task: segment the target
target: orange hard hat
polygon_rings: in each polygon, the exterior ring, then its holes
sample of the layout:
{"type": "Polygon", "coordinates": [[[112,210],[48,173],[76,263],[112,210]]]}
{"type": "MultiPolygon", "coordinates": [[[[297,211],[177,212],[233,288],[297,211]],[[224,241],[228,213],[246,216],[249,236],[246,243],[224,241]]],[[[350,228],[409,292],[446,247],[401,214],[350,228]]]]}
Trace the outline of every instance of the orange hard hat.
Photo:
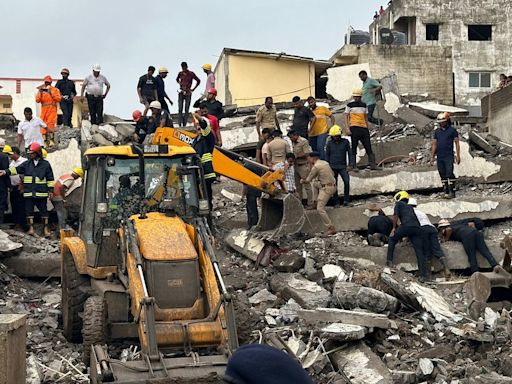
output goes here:
{"type": "Polygon", "coordinates": [[[139,110],[135,110],[132,114],[133,121],[138,122],[142,117],[142,112],[139,110]]]}
{"type": "Polygon", "coordinates": [[[29,152],[40,152],[41,148],[41,145],[39,143],[35,142],[33,143],[29,146],[29,152]]]}
{"type": "Polygon", "coordinates": [[[217,96],[217,90],[215,88],[211,88],[206,91],[210,94],[212,94],[216,96],[217,96]]]}
{"type": "Polygon", "coordinates": [[[45,82],[50,82],[50,84],[53,80],[51,76],[49,75],[48,75],[44,77],[44,82],[47,83],[45,82]]]}
{"type": "Polygon", "coordinates": [[[69,75],[70,73],[69,69],[65,68],[64,67],[61,71],[61,75],[63,73],[65,73],[69,75]]]}

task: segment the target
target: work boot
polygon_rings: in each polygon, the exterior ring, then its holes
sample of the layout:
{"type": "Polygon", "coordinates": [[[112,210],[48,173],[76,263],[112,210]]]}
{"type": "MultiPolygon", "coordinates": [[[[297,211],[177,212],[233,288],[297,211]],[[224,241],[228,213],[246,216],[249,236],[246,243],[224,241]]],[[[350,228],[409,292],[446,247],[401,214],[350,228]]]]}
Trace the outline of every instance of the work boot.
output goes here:
{"type": "Polygon", "coordinates": [[[375,154],[371,153],[373,154],[368,154],[369,163],[371,171],[372,170],[380,170],[380,168],[376,165],[375,154]]]}
{"type": "Polygon", "coordinates": [[[51,233],[48,226],[48,218],[43,218],[44,225],[43,229],[43,233],[42,233],[45,238],[49,238],[51,235],[51,233]]]}
{"type": "Polygon", "coordinates": [[[336,230],[334,225],[330,225],[329,227],[328,225],[327,235],[330,236],[331,236],[336,234],[336,230]]]}
{"type": "Polygon", "coordinates": [[[447,258],[445,257],[441,257],[439,260],[442,266],[443,266],[444,274],[445,278],[447,278],[447,279],[451,277],[451,272],[449,268],[448,267],[447,262],[447,258]]]}
{"type": "Polygon", "coordinates": [[[31,217],[27,217],[28,228],[27,234],[33,236],[34,234],[34,228],[33,224],[34,222],[34,218],[33,216],[31,217]]]}
{"type": "Polygon", "coordinates": [[[432,269],[431,260],[429,260],[425,262],[425,268],[426,270],[425,279],[426,277],[425,281],[427,281],[427,282],[432,280],[432,269]]]}
{"type": "Polygon", "coordinates": [[[443,186],[443,198],[448,199],[450,198],[449,187],[448,180],[442,180],[443,186]]]}
{"type": "Polygon", "coordinates": [[[455,182],[453,180],[449,180],[448,183],[448,193],[449,197],[447,198],[454,199],[456,197],[455,188],[455,182]]]}
{"type": "Polygon", "coordinates": [[[49,142],[49,147],[53,147],[55,145],[54,138],[54,133],[50,133],[48,134],[49,142]]]}

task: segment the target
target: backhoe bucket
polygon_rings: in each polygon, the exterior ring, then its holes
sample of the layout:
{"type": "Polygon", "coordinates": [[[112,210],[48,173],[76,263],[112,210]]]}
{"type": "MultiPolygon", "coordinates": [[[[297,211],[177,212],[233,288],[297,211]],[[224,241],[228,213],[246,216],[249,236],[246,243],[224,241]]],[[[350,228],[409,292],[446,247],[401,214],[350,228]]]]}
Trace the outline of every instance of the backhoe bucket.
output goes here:
{"type": "Polygon", "coordinates": [[[300,231],[304,225],[305,221],[305,210],[300,200],[292,194],[287,194],[281,197],[267,198],[262,198],[262,205],[261,214],[255,230],[262,232],[267,232],[270,238],[277,238],[282,236],[296,233],[300,231]]]}
{"type": "Polygon", "coordinates": [[[477,272],[472,275],[466,285],[465,289],[468,300],[468,305],[469,313],[473,319],[477,319],[480,317],[488,302],[495,302],[505,300],[509,300],[512,296],[512,275],[502,268],[500,268],[492,272],[477,272]]]}
{"type": "Polygon", "coordinates": [[[119,360],[109,359],[106,358],[106,352],[104,347],[97,345],[91,347],[91,352],[90,377],[91,383],[128,384],[144,383],[145,384],[174,384],[178,383],[183,384],[197,384],[217,382],[221,382],[227,365],[228,358],[223,355],[218,355],[200,356],[192,353],[190,357],[183,357],[163,358],[157,361],[141,360],[123,362],[119,360]]]}

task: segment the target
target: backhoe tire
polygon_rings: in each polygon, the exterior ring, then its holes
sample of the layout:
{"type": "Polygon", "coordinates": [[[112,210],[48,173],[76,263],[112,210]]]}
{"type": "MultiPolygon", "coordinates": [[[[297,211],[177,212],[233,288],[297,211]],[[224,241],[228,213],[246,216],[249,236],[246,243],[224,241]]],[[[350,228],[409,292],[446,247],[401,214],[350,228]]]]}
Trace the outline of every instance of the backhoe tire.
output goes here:
{"type": "Polygon", "coordinates": [[[82,341],[82,322],[81,313],[83,310],[84,303],[87,298],[86,288],[90,286],[90,280],[89,276],[79,274],[75,265],[73,257],[68,251],[63,256],[62,278],[61,308],[63,323],[63,334],[67,340],[74,343],[78,343],[82,341]]]}
{"type": "Polygon", "coordinates": [[[83,338],[83,349],[82,353],[83,361],[87,366],[90,362],[90,356],[91,346],[97,344],[105,344],[106,338],[106,309],[103,297],[95,296],[91,296],[86,301],[84,305],[82,334],[83,338]]]}

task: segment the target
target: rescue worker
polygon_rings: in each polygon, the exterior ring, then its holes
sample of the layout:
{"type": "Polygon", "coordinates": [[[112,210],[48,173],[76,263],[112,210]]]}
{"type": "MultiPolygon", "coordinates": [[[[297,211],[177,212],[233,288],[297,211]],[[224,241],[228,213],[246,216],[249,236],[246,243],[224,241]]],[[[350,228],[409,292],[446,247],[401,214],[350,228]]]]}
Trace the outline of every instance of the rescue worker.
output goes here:
{"type": "Polygon", "coordinates": [[[35,101],[41,104],[41,113],[40,117],[45,123],[47,126],[40,129],[44,140],[48,147],[51,147],[55,145],[54,138],[55,127],[57,122],[57,104],[61,102],[62,96],[58,88],[51,86],[53,80],[51,76],[47,75],[44,79],[44,86],[42,86],[36,94],[35,101]]]}
{"type": "Polygon", "coordinates": [[[58,178],[53,189],[53,196],[51,200],[57,214],[58,219],[59,229],[65,229],[68,216],[67,210],[65,206],[65,198],[67,193],[72,187],[75,182],[78,178],[83,178],[84,174],[84,170],[79,167],[73,169],[71,174],[64,174],[58,178]]]}
{"type": "Polygon", "coordinates": [[[208,63],[207,64],[203,64],[202,68],[204,72],[207,76],[207,78],[205,86],[205,91],[203,95],[203,97],[207,97],[208,91],[215,88],[216,84],[215,85],[216,80],[215,75],[212,71],[212,65],[208,63]]]}
{"type": "MultiPolygon", "coordinates": [[[[4,224],[4,216],[5,212],[8,208],[8,194],[10,186],[11,186],[10,179],[7,175],[3,174],[0,178],[0,224],[4,224]]],[[[4,144],[2,151],[0,154],[0,169],[5,169],[9,168],[9,156],[7,152],[11,152],[10,146],[4,144]]]]}
{"type": "Polygon", "coordinates": [[[152,101],[149,106],[152,115],[149,117],[147,134],[154,134],[157,128],[168,127],[173,127],[172,119],[170,115],[167,111],[163,110],[159,101],[152,101]]]}
{"type": "Polygon", "coordinates": [[[207,106],[209,114],[214,116],[220,121],[224,116],[224,111],[222,103],[216,99],[217,95],[217,90],[214,88],[210,88],[207,92],[206,99],[201,98],[196,101],[193,106],[195,108],[199,108],[203,104],[207,106]]]}
{"type": "MultiPolygon", "coordinates": [[[[25,203],[23,195],[23,184],[20,175],[10,176],[11,189],[10,187],[10,201],[13,219],[15,225],[14,229],[25,231],[27,230],[27,222],[25,210],[25,203]]],[[[20,155],[20,147],[14,147],[4,146],[4,152],[10,155],[10,159],[9,168],[17,167],[28,160],[26,158],[20,155]]]]}
{"type": "Polygon", "coordinates": [[[69,79],[70,70],[64,67],[61,71],[62,79],[58,80],[55,87],[58,88],[62,96],[60,103],[60,107],[62,111],[62,124],[71,128],[72,126],[72,119],[74,98],[77,94],[75,84],[72,80],[69,79]]]}
{"type": "Polygon", "coordinates": [[[381,247],[388,243],[393,228],[393,224],[392,219],[387,216],[382,209],[375,204],[373,203],[368,205],[368,209],[372,212],[377,212],[377,215],[369,218],[368,225],[368,230],[367,241],[370,246],[381,247]]]}
{"type": "Polygon", "coordinates": [[[459,136],[457,131],[451,124],[450,114],[446,112],[438,115],[437,118],[437,123],[439,124],[439,128],[435,130],[432,143],[432,147],[430,164],[432,166],[437,156],[437,168],[443,184],[444,193],[444,197],[450,199],[455,198],[455,187],[454,162],[461,164],[459,136]],[[454,145],[455,143],[456,155],[454,159],[454,145]]]}
{"type": "MultiPolygon", "coordinates": [[[[408,203],[412,206],[423,231],[425,235],[424,248],[424,254],[427,255],[429,254],[438,259],[443,267],[445,277],[448,278],[451,276],[451,272],[448,266],[446,257],[440,245],[438,232],[426,214],[417,208],[417,200],[413,198],[410,198],[408,203]]],[[[427,273],[431,273],[431,266],[428,260],[427,263],[427,273]]]]}
{"type": "Polygon", "coordinates": [[[210,114],[209,113],[208,107],[205,102],[204,102],[199,105],[199,114],[204,117],[206,117],[209,119],[212,131],[215,137],[216,145],[222,147],[222,138],[220,129],[219,120],[214,116],[210,114]]]}
{"type": "Polygon", "coordinates": [[[136,123],[135,127],[135,131],[133,137],[134,141],[138,143],[143,143],[147,134],[148,130],[148,125],[149,119],[147,116],[143,116],[142,112],[139,110],[135,110],[132,114],[132,118],[135,123],[136,123]]]}
{"type": "Polygon", "coordinates": [[[286,154],[291,152],[291,149],[289,145],[282,137],[282,132],[276,129],[272,132],[273,140],[268,144],[269,158],[272,170],[274,169],[276,164],[286,161],[286,154]]]}
{"type": "MultiPolygon", "coordinates": [[[[213,198],[212,185],[216,178],[213,166],[213,152],[215,145],[215,138],[211,128],[210,121],[206,118],[197,113],[193,113],[193,120],[198,134],[192,143],[192,146],[199,156],[203,167],[206,185],[208,201],[211,213],[213,210],[213,198]]],[[[209,221],[211,225],[211,215],[209,215],[209,221]]]]}
{"type": "Polygon", "coordinates": [[[18,166],[3,170],[0,170],[0,177],[6,174],[12,176],[20,174],[24,175],[23,179],[24,189],[23,195],[25,200],[25,207],[29,226],[28,235],[34,235],[34,207],[37,207],[44,222],[43,236],[48,238],[51,234],[48,225],[48,219],[47,200],[52,198],[52,194],[55,183],[52,169],[50,164],[42,158],[41,147],[38,143],[31,143],[29,150],[30,160],[23,163],[18,166]]]}
{"type": "Polygon", "coordinates": [[[412,206],[408,204],[410,196],[406,191],[401,191],[394,195],[395,202],[394,213],[392,218],[393,228],[389,238],[387,256],[387,265],[393,267],[394,252],[396,244],[403,238],[408,237],[412,244],[416,254],[420,278],[420,281],[428,281],[427,264],[427,257],[424,253],[424,246],[425,236],[412,206]],[[400,219],[400,226],[397,225],[400,219]]]}
{"type": "MultiPolygon", "coordinates": [[[[262,193],[261,191],[255,188],[243,184],[242,199],[246,199],[247,225],[247,229],[251,229],[256,226],[259,220],[258,204],[257,203],[258,199],[261,197],[262,193]]],[[[261,176],[264,174],[264,170],[251,162],[247,162],[244,166],[245,168],[259,176],[261,176]]]]}
{"type": "MultiPolygon", "coordinates": [[[[343,206],[350,206],[350,177],[348,172],[352,171],[354,166],[350,142],[346,139],[342,137],[341,127],[334,125],[329,132],[330,139],[327,141],[326,150],[326,160],[330,165],[335,177],[337,190],[338,192],[338,176],[341,176],[344,185],[343,206]]],[[[335,208],[340,206],[341,199],[337,191],[335,198],[335,208]]]]}
{"type": "Polygon", "coordinates": [[[311,171],[306,179],[301,179],[300,183],[307,184],[313,182],[313,186],[315,190],[315,196],[317,196],[316,208],[327,229],[327,235],[334,235],[336,232],[335,228],[326,211],[325,208],[329,200],[336,192],[336,181],[332,170],[327,162],[323,160],[320,160],[320,154],[317,152],[311,152],[309,155],[309,160],[311,167],[311,171]]]}
{"type": "Polygon", "coordinates": [[[474,227],[469,225],[471,223],[452,225],[448,220],[442,219],[438,224],[438,228],[443,241],[449,241],[449,240],[461,242],[468,257],[471,273],[478,272],[479,268],[476,251],[478,251],[488,262],[493,269],[500,268],[485,242],[483,233],[474,227]]]}
{"type": "Polygon", "coordinates": [[[294,170],[295,182],[298,194],[304,205],[310,208],[313,207],[313,191],[310,184],[303,184],[299,181],[308,177],[310,170],[308,162],[309,155],[312,151],[308,140],[300,135],[298,131],[292,129],[287,133],[292,143],[293,148],[293,152],[295,156],[294,170]],[[304,193],[306,195],[306,199],[304,202],[304,193]]]}

